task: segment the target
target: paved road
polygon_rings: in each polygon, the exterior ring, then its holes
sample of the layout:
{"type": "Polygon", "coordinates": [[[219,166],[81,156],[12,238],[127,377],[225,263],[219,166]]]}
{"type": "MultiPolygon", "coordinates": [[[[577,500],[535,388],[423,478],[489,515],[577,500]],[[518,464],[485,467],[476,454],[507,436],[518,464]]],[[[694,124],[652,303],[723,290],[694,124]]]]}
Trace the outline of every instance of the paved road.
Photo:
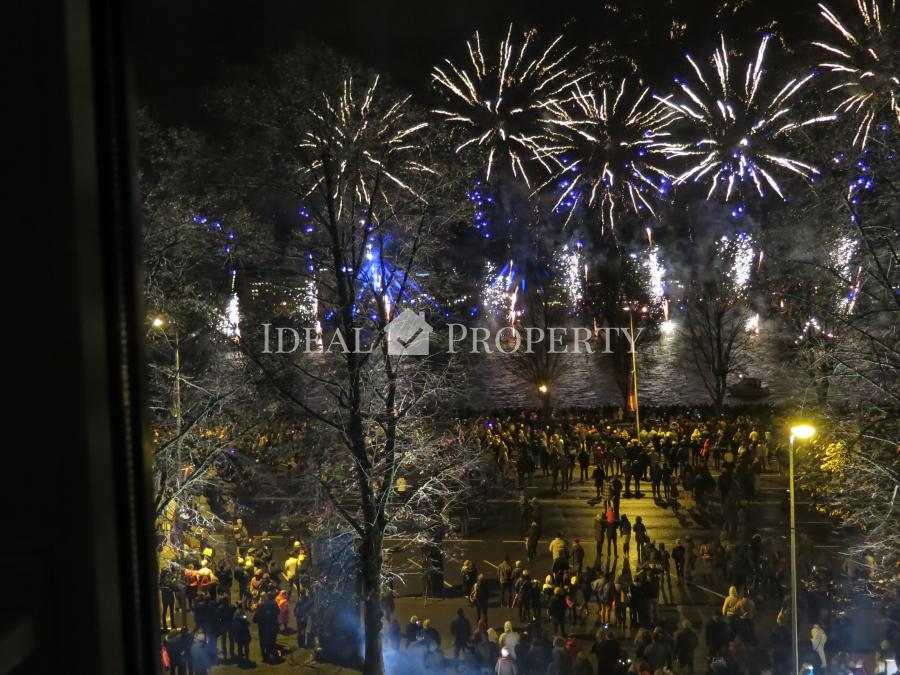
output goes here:
{"type": "MultiPolygon", "coordinates": [[[[448,642],[449,626],[458,608],[462,607],[474,624],[474,611],[460,595],[460,564],[463,559],[470,559],[490,577],[506,553],[513,561],[527,558],[519,531],[519,515],[515,499],[497,499],[490,502],[485,521],[472,523],[464,539],[447,542],[446,593],[445,598],[423,598],[419,557],[402,552],[393,559],[394,570],[406,573],[405,581],[397,586],[396,614],[404,625],[411,615],[429,619],[448,642]]],[[[527,491],[528,497],[537,496],[542,506],[544,540],[540,542],[538,559],[526,564],[532,576],[542,577],[549,572],[552,560],[546,546],[558,530],[567,538],[579,537],[587,553],[586,565],[594,563],[593,519],[597,510],[588,503],[595,493],[592,486],[575,483],[567,493],[554,494],[550,488],[550,478],[537,477],[527,491]]],[[[671,548],[675,540],[690,535],[696,543],[717,538],[719,529],[716,520],[703,518],[691,509],[692,501],[682,498],[682,508],[677,516],[669,509],[658,506],[650,496],[638,499],[623,499],[620,508],[634,522],[636,516],[641,516],[648,529],[650,538],[671,548]]],[[[776,547],[787,551],[787,523],[781,511],[781,498],[786,486],[783,478],[775,474],[764,474],[760,482],[759,498],[749,510],[748,529],[771,539],[776,547]]],[[[691,584],[682,588],[674,587],[667,603],[661,605],[661,616],[675,620],[686,618],[693,622],[702,638],[702,625],[709,616],[720,611],[724,589],[711,584],[691,584]]],[[[798,504],[798,531],[807,533],[815,543],[814,556],[820,560],[833,559],[836,547],[834,525],[820,515],[810,511],[807,503],[798,504]]],[[[284,664],[264,667],[279,672],[304,672],[311,670],[307,653],[289,653],[284,664]]],[[[517,611],[499,608],[499,598],[495,592],[489,612],[490,624],[499,629],[508,618],[518,625],[517,611]]],[[[772,603],[758,602],[759,631],[769,631],[776,609],[772,603]]],[[[573,631],[580,639],[591,640],[596,629],[595,615],[591,616],[573,631]]],[[[235,666],[221,666],[212,671],[218,675],[239,672],[235,666]]],[[[278,640],[288,649],[293,643],[293,636],[283,636],[278,640]]],[[[316,673],[346,672],[315,665],[316,673]]],[[[696,657],[699,665],[705,657],[702,646],[696,657]]],[[[629,630],[622,638],[630,644],[632,634],[629,630]]],[[[614,561],[619,570],[622,557],[614,561]]],[[[610,562],[604,557],[602,563],[605,568],[610,562]]],[[[632,542],[632,565],[635,556],[632,542]]]]}
{"type": "MultiPolygon", "coordinates": [[[[538,496],[542,515],[542,538],[538,550],[538,559],[526,565],[534,578],[537,572],[542,577],[550,571],[551,559],[546,545],[560,531],[567,540],[578,536],[587,553],[586,566],[595,563],[594,519],[597,509],[588,503],[595,495],[594,487],[575,483],[567,493],[552,493],[549,478],[539,477],[527,491],[528,497],[538,496]]],[[[508,553],[512,561],[526,559],[516,499],[491,499],[488,519],[480,526],[471,527],[465,538],[447,543],[448,556],[456,560],[447,562],[446,581],[456,587],[460,584],[459,566],[462,559],[471,559],[483,572],[489,572],[508,553]]],[[[641,516],[652,540],[665,543],[670,550],[676,539],[691,536],[698,545],[705,539],[718,539],[719,526],[715,519],[700,516],[691,509],[692,501],[681,498],[682,507],[677,515],[670,509],[657,505],[647,490],[647,495],[638,499],[622,499],[620,509],[634,523],[637,516],[641,516]]],[[[780,498],[785,488],[784,480],[775,474],[763,474],[758,499],[749,511],[748,528],[761,533],[764,538],[771,538],[776,546],[787,550],[787,526],[781,513],[780,498]]],[[[816,554],[824,558],[832,547],[832,524],[818,514],[808,512],[808,503],[798,502],[798,531],[807,533],[816,544],[816,554]]],[[[419,595],[421,591],[421,577],[413,573],[404,586],[398,586],[398,593],[419,595]]],[[[419,568],[419,559],[399,556],[394,565],[404,571],[412,573],[419,568]]],[[[635,546],[632,539],[632,558],[635,546]]]]}

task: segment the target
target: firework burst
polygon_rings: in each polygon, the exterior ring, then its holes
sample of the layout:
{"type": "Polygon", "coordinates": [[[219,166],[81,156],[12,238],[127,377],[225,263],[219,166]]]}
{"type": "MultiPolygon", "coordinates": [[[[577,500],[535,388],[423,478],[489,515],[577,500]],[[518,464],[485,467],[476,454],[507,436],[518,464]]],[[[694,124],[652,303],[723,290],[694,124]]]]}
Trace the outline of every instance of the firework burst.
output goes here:
{"type": "Polygon", "coordinates": [[[838,82],[828,90],[841,93],[842,98],[835,111],[853,116],[859,121],[853,143],[865,149],[873,124],[877,124],[886,116],[900,127],[900,67],[896,47],[900,43],[895,0],[885,3],[884,9],[878,0],[857,0],[857,7],[862,23],[862,29],[854,33],[836,14],[823,4],[819,4],[820,14],[840,35],[841,42],[837,44],[818,42],[811,43],[825,51],[827,60],[818,66],[833,73],[838,82]]]}
{"type": "MultiPolygon", "coordinates": [[[[549,103],[576,79],[566,66],[566,61],[574,49],[560,49],[561,35],[540,52],[533,47],[536,30],[524,33],[520,47],[513,44],[513,28],[511,24],[506,37],[500,44],[496,61],[490,61],[485,57],[479,32],[467,43],[470,64],[462,68],[449,60],[433,69],[432,81],[446,99],[445,107],[434,111],[448,124],[462,129],[462,141],[455,150],[477,149],[486,160],[485,178],[489,180],[496,163],[506,161],[514,177],[521,178],[530,188],[531,180],[525,167],[529,159],[545,157],[551,149],[548,144],[553,140],[540,131],[539,121],[549,103]]],[[[542,160],[547,171],[553,168],[542,160]]]]}
{"type": "Polygon", "coordinates": [[[783,173],[792,174],[809,179],[819,172],[814,166],[783,154],[780,146],[788,133],[807,125],[833,120],[835,116],[824,116],[798,120],[793,108],[799,93],[815,74],[791,79],[778,90],[769,90],[765,78],[764,58],[771,35],[762,38],[755,56],[742,70],[733,72],[724,36],[712,59],[714,73],[709,73],[688,54],[687,58],[696,77],[694,84],[682,79],[675,79],[686,99],[674,100],[672,96],[655,98],[683,116],[688,126],[697,136],[691,143],[669,143],[665,149],[668,157],[688,159],[694,164],[676,178],[676,183],[709,181],[708,200],[723,188],[726,202],[742,192],[744,184],[752,184],[760,198],[764,196],[768,187],[784,199],[784,193],[775,176],[783,173]]]}
{"type": "Polygon", "coordinates": [[[557,181],[563,189],[555,208],[565,204],[571,215],[579,204],[599,208],[602,225],[614,227],[616,211],[622,205],[639,215],[644,209],[654,216],[653,199],[666,193],[674,176],[666,172],[654,159],[663,159],[664,140],[668,140],[667,127],[681,115],[678,111],[660,102],[654,102],[648,88],[643,88],[623,78],[617,86],[604,85],[586,90],[577,82],[571,86],[570,95],[547,105],[550,114],[543,121],[552,138],[550,158],[557,168],[551,177],[540,189],[557,181]]]}
{"type": "Polygon", "coordinates": [[[370,201],[377,196],[368,193],[374,188],[378,189],[386,202],[391,201],[386,188],[392,186],[418,199],[424,199],[409,182],[409,177],[418,174],[437,174],[418,160],[424,151],[418,134],[428,123],[410,120],[406,108],[410,97],[388,100],[379,92],[377,75],[360,96],[351,79],[344,80],[339,96],[322,95],[322,105],[309,109],[310,121],[299,147],[308,153],[309,159],[300,171],[301,177],[309,182],[305,196],[325,187],[325,175],[330,177],[329,188],[333,191],[337,206],[337,216],[341,217],[347,204],[370,201]],[[377,174],[383,180],[373,180],[377,174]]]}

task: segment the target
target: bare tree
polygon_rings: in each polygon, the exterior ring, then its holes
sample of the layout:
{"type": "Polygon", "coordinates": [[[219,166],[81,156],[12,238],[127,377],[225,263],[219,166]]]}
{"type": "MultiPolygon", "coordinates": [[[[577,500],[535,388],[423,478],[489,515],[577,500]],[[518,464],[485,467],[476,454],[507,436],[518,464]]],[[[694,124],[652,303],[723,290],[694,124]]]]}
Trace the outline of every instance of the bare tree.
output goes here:
{"type": "Polygon", "coordinates": [[[205,147],[200,137],[184,130],[162,130],[143,111],[138,121],[142,163],[139,177],[142,194],[144,293],[147,310],[147,342],[150,419],[153,431],[154,504],[161,554],[179,556],[188,536],[206,533],[212,538],[222,524],[209,502],[211,495],[228,493],[229,453],[259,432],[244,367],[235,339],[240,326],[230,324],[227,315],[235,262],[226,252],[234,234],[214,218],[203,215],[204,200],[200,186],[205,147]]]}
{"type": "Polygon", "coordinates": [[[542,422],[546,424],[550,417],[553,395],[560,377],[564,374],[566,366],[564,344],[551,342],[551,329],[562,327],[566,319],[566,306],[557,283],[548,278],[543,285],[536,282],[527,284],[521,300],[522,311],[517,326],[520,338],[526,344],[518,346],[505,361],[513,375],[527,385],[531,392],[535,393],[541,405],[542,422]],[[529,340],[529,332],[535,339],[529,340]]]}
{"type": "MultiPolygon", "coordinates": [[[[472,443],[461,443],[458,432],[434,422],[433,416],[450,393],[451,364],[443,359],[396,354],[388,325],[404,308],[423,313],[433,308],[432,296],[419,285],[429,260],[441,253],[437,238],[458,214],[446,196],[454,189],[453,177],[433,169],[432,157],[442,150],[441,139],[430,132],[423,114],[374,76],[342,66],[304,81],[302,98],[292,86],[296,70],[284,72],[277,66],[256,114],[241,119],[257,152],[229,182],[238,195],[254,189],[298,204],[301,215],[272,246],[261,245],[254,266],[278,278],[289,278],[319,310],[305,314],[321,320],[320,349],[279,352],[264,346],[261,333],[240,340],[245,354],[260,369],[267,390],[280,401],[282,415],[297,422],[311,421],[317,443],[295,480],[312,481],[334,517],[321,512],[320,532],[353,537],[363,628],[363,673],[383,673],[381,602],[387,536],[398,536],[413,548],[431,540],[456,503],[467,498],[482,455],[472,443]]],[[[311,493],[309,483],[296,496],[296,504],[305,504],[311,493]]],[[[298,315],[294,330],[313,331],[311,324],[298,315]]]]}
{"type": "Polygon", "coordinates": [[[685,322],[688,332],[691,355],[704,386],[717,413],[721,411],[727,391],[729,377],[744,366],[749,341],[746,328],[746,312],[738,300],[725,294],[723,290],[713,282],[703,282],[699,287],[687,307],[685,322]]]}
{"type": "Polygon", "coordinates": [[[900,439],[897,417],[900,406],[900,304],[898,266],[900,262],[897,222],[900,211],[900,178],[894,157],[898,139],[895,127],[885,127],[866,153],[854,153],[850,144],[855,128],[851,120],[843,120],[825,136],[807,139],[806,153],[825,169],[811,199],[814,208],[797,208],[790,228],[781,228],[781,235],[794,240],[804,232],[806,247],[788,246],[790,264],[783,266],[782,280],[799,315],[815,321],[816,337],[810,355],[828,389],[829,398],[820,397],[814,414],[822,420],[823,432],[801,467],[802,479],[818,505],[857,530],[863,535],[848,545],[848,554],[865,558],[874,592],[890,597],[898,591],[897,567],[900,561],[900,520],[896,517],[900,487],[897,453],[900,439]]]}
{"type": "MultiPolygon", "coordinates": [[[[592,272],[593,283],[589,288],[588,297],[596,317],[598,329],[617,329],[629,326],[629,312],[639,304],[647,302],[646,292],[640,270],[634,259],[629,255],[629,248],[620,240],[608,232],[598,236],[594,251],[595,263],[592,272]]],[[[608,341],[610,353],[606,353],[606,335],[599,336],[599,360],[611,360],[615,381],[621,397],[623,410],[629,410],[629,401],[633,394],[633,376],[632,343],[618,331],[610,331],[608,341]]],[[[633,337],[636,345],[641,336],[633,337]]]]}

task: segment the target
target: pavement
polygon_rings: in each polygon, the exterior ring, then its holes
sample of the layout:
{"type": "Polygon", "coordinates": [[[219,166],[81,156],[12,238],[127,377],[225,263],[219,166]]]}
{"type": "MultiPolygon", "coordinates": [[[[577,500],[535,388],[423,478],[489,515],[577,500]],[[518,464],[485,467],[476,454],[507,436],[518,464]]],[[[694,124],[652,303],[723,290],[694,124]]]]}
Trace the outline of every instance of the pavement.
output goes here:
{"type": "MultiPolygon", "coordinates": [[[[393,569],[403,575],[403,581],[396,585],[396,615],[403,626],[411,615],[429,619],[444,638],[445,652],[450,645],[450,623],[461,606],[474,625],[474,610],[460,594],[460,566],[463,559],[472,560],[479,570],[494,578],[496,566],[508,553],[511,560],[526,560],[524,544],[519,535],[520,521],[516,499],[491,499],[486,520],[471,524],[464,538],[446,542],[445,598],[422,597],[421,561],[401,553],[392,561],[393,569]]],[[[537,496],[541,506],[543,539],[538,548],[538,558],[524,564],[533,577],[543,578],[551,569],[551,557],[546,545],[558,531],[568,540],[578,536],[586,552],[585,566],[595,563],[595,543],[593,539],[593,520],[597,509],[588,502],[596,495],[593,486],[574,482],[567,493],[553,493],[548,477],[535,477],[527,489],[527,497],[537,496]]],[[[636,516],[641,516],[653,541],[665,543],[670,550],[676,539],[691,536],[698,546],[702,541],[718,539],[718,523],[692,509],[692,501],[683,495],[678,515],[655,503],[646,484],[646,495],[639,499],[622,499],[620,509],[634,523],[636,516]]],[[[712,583],[677,585],[673,580],[673,589],[660,605],[662,620],[690,620],[701,637],[701,645],[696,656],[698,665],[706,662],[701,629],[708,617],[721,611],[725,588],[712,583]]],[[[786,519],[781,512],[781,498],[786,488],[785,478],[768,472],[761,477],[758,499],[748,511],[748,530],[760,532],[764,538],[771,538],[776,549],[788,550],[786,519]]],[[[297,650],[294,635],[278,636],[286,655],[282,663],[269,665],[261,662],[254,627],[250,664],[216,666],[210,671],[215,675],[224,675],[259,668],[266,672],[350,673],[351,669],[312,662],[309,651],[297,650]]],[[[800,501],[797,508],[798,533],[806,533],[814,543],[813,555],[817,561],[834,565],[840,535],[834,524],[810,509],[808,503],[800,501]]],[[[499,596],[494,593],[489,611],[489,624],[500,630],[507,618],[521,629],[517,610],[499,608],[499,596]]],[[[765,635],[771,628],[777,608],[774,600],[757,602],[758,635],[765,635]]],[[[596,616],[590,615],[584,624],[569,629],[589,646],[597,627],[596,616]]],[[[872,623],[859,620],[861,645],[873,646],[878,637],[862,628],[872,623]]],[[[633,634],[628,630],[618,639],[630,647],[633,634]]],[[[624,558],[612,560],[619,571],[624,558]]],[[[630,564],[635,565],[634,540],[630,564]]],[[[604,557],[601,562],[605,569],[611,562],[604,557]]],[[[808,628],[801,626],[801,635],[808,634],[808,628]]]]}

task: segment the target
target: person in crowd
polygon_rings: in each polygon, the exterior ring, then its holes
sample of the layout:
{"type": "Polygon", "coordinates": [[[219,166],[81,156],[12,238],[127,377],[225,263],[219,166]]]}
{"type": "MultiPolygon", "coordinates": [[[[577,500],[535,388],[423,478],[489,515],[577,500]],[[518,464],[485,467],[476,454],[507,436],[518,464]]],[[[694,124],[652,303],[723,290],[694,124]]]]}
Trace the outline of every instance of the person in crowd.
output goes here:
{"type": "Polygon", "coordinates": [[[469,597],[476,582],[478,577],[478,572],[477,567],[473,564],[471,560],[464,560],[461,570],[461,583],[462,593],[464,597],[469,597]]]}
{"type": "Polygon", "coordinates": [[[549,544],[548,548],[554,561],[564,555],[568,557],[568,545],[561,532],[557,532],[556,536],[549,544]]]}
{"type": "Polygon", "coordinates": [[[500,650],[500,658],[498,659],[493,672],[497,675],[518,675],[519,672],[516,665],[516,661],[511,650],[504,646],[500,650]]]}
{"type": "Polygon", "coordinates": [[[521,640],[521,636],[519,632],[515,631],[512,622],[508,620],[504,623],[504,631],[499,638],[499,643],[501,647],[509,650],[511,656],[515,661],[516,650],[521,640]]]}
{"type": "Polygon", "coordinates": [[[233,604],[229,598],[223,595],[219,600],[215,615],[216,623],[216,636],[221,642],[221,650],[223,657],[229,660],[234,659],[236,655],[234,630],[233,630],[236,613],[238,608],[233,604]]]}
{"type": "Polygon", "coordinates": [[[825,646],[827,642],[827,634],[820,624],[817,622],[813,624],[810,633],[810,645],[812,650],[818,658],[819,662],[816,666],[817,675],[824,675],[828,662],[825,650],[825,646]]]}
{"type": "Polygon", "coordinates": [[[461,654],[468,649],[470,639],[472,632],[472,627],[462,608],[458,608],[455,617],[450,626],[450,631],[454,641],[453,654],[454,660],[459,660],[461,654]]]}
{"type": "Polygon", "coordinates": [[[566,632],[565,630],[567,611],[566,599],[562,587],[556,586],[552,591],[552,595],[549,602],[549,613],[552,624],[552,631],[554,635],[558,635],[565,636],[566,632]]]}
{"type": "Polygon", "coordinates": [[[313,644],[311,632],[312,632],[313,600],[312,596],[309,590],[305,588],[300,589],[293,611],[297,626],[297,644],[299,648],[311,648],[313,644]]]}
{"type": "Polygon", "coordinates": [[[500,604],[501,608],[507,607],[511,608],[513,603],[514,595],[514,569],[511,563],[508,555],[505,555],[503,560],[497,567],[497,571],[500,588],[500,604]]]}
{"type": "Polygon", "coordinates": [[[572,659],[570,654],[565,645],[565,638],[558,636],[554,638],[550,665],[547,671],[548,675],[573,675],[572,659]]]}
{"type": "Polygon", "coordinates": [[[470,595],[470,600],[476,609],[476,621],[483,620],[487,622],[490,594],[490,590],[485,578],[484,574],[479,574],[470,595]]]}
{"type": "Polygon", "coordinates": [[[603,545],[606,533],[606,524],[605,513],[601,511],[595,514],[594,519],[595,555],[595,566],[599,566],[601,561],[603,549],[603,545]]]}
{"type": "Polygon", "coordinates": [[[580,542],[579,538],[573,538],[572,542],[571,557],[571,568],[576,575],[580,576],[584,566],[585,552],[580,542]]]}
{"type": "Polygon", "coordinates": [[[694,655],[696,650],[699,645],[699,638],[688,620],[683,620],[681,626],[674,636],[674,651],[675,659],[679,671],[687,675],[691,675],[694,671],[694,655]]]}
{"type": "Polygon", "coordinates": [[[641,516],[637,516],[632,527],[634,534],[637,553],[637,560],[639,564],[643,562],[643,551],[646,544],[649,540],[647,534],[647,529],[641,516]]]}
{"type": "Polygon", "coordinates": [[[193,641],[190,648],[190,672],[194,675],[207,675],[210,667],[214,661],[215,648],[213,643],[213,652],[211,655],[208,640],[208,636],[202,629],[195,632],[193,641]]]}
{"type": "Polygon", "coordinates": [[[238,607],[232,625],[232,633],[234,637],[238,660],[246,663],[249,659],[249,648],[251,640],[250,621],[243,607],[238,607]]]}
{"type": "Polygon", "coordinates": [[[671,558],[675,565],[676,570],[677,582],[679,586],[683,585],[685,581],[685,568],[686,550],[681,539],[676,539],[675,545],[673,547],[671,553],[671,558]]]}
{"type": "Polygon", "coordinates": [[[188,675],[190,665],[191,653],[191,649],[194,639],[192,634],[185,626],[178,630],[173,630],[167,633],[164,639],[164,646],[169,662],[169,669],[170,675],[188,675]]]}
{"type": "Polygon", "coordinates": [[[279,615],[279,610],[273,598],[266,592],[261,592],[259,602],[253,617],[253,622],[258,624],[258,637],[262,658],[265,663],[272,663],[278,657],[277,648],[277,642],[279,615]]]}
{"type": "Polygon", "coordinates": [[[540,535],[540,529],[537,522],[533,521],[526,536],[525,543],[528,562],[535,560],[537,556],[537,551],[540,535]]]}
{"type": "Polygon", "coordinates": [[[614,510],[611,504],[606,512],[605,518],[606,522],[606,532],[607,550],[606,554],[608,559],[618,558],[618,551],[617,540],[620,527],[620,523],[615,510],[614,510]]]}
{"type": "Polygon", "coordinates": [[[279,631],[283,633],[287,632],[290,610],[287,590],[279,590],[275,596],[275,603],[278,609],[278,625],[279,631]]]}
{"type": "Polygon", "coordinates": [[[422,621],[422,632],[425,641],[439,648],[441,645],[441,637],[439,631],[434,627],[429,618],[422,621]]]}
{"type": "Polygon", "coordinates": [[[164,633],[170,630],[174,630],[176,626],[175,609],[176,595],[174,575],[172,568],[165,568],[160,573],[158,584],[161,599],[162,617],[162,632],[164,633]]]}

